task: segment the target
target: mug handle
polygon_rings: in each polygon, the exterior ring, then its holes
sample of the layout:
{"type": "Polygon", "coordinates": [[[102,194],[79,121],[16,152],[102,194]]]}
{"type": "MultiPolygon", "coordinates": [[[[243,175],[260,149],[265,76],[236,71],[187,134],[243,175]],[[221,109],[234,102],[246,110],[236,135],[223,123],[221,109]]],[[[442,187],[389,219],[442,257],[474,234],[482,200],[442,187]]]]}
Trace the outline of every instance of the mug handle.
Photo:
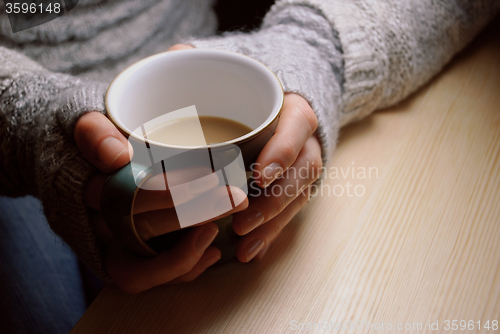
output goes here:
{"type": "MultiPolygon", "coordinates": [[[[115,172],[108,177],[104,185],[101,195],[101,213],[108,227],[115,237],[122,242],[124,246],[139,255],[150,257],[154,256],[163,251],[170,249],[186,234],[190,227],[171,232],[160,236],[155,237],[145,242],[139,236],[135,227],[133,215],[133,208],[135,200],[141,184],[148,180],[154,173],[148,173],[146,167],[135,162],[131,162],[115,172]],[[137,180],[133,177],[137,174],[137,180]]],[[[221,250],[222,255],[219,262],[226,262],[235,258],[236,247],[236,243],[239,237],[234,231],[232,227],[232,215],[215,221],[220,231],[212,244],[221,250]]]]}

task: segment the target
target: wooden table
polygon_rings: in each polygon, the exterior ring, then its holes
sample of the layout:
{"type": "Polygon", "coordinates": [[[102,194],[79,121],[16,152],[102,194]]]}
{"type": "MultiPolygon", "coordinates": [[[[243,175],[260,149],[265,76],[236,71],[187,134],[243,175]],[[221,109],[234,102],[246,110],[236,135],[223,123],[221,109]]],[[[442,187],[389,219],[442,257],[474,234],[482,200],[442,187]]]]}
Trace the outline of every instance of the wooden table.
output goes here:
{"type": "MultiPolygon", "coordinates": [[[[73,333],[295,333],[302,325],[318,323],[328,325],[332,332],[351,321],[350,333],[409,332],[429,332],[429,322],[442,333],[487,332],[483,327],[488,320],[491,334],[492,320],[500,320],[500,40],[500,19],[479,36],[479,38],[453,61],[438,77],[400,105],[377,113],[361,122],[344,129],[329,171],[332,175],[324,183],[323,196],[318,196],[290,223],[262,261],[248,264],[233,263],[211,269],[193,283],[159,287],[138,295],[126,295],[110,285],[104,289],[75,327],[73,333]],[[447,320],[466,320],[471,329],[454,331],[446,328],[447,320]],[[409,330],[397,330],[398,325],[409,330]]],[[[303,332],[324,332],[316,324],[316,330],[303,332]]]]}

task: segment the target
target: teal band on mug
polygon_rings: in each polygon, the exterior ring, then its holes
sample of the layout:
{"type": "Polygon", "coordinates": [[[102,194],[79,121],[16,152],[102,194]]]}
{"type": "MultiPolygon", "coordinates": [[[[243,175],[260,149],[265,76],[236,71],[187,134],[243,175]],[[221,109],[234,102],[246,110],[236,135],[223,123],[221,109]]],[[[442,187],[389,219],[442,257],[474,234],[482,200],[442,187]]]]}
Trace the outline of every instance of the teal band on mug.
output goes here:
{"type": "Polygon", "coordinates": [[[158,253],[142,241],[136,231],[133,216],[133,206],[139,189],[134,178],[134,173],[133,169],[136,169],[144,175],[142,180],[137,180],[141,183],[146,181],[148,177],[146,173],[142,172],[147,168],[134,163],[129,163],[108,177],[101,194],[101,212],[106,223],[114,236],[124,244],[129,249],[138,254],[146,256],[152,256],[158,253]]]}
{"type": "MultiPolygon", "coordinates": [[[[136,163],[132,162],[123,167],[108,177],[101,194],[101,212],[107,225],[115,237],[126,247],[135,253],[144,256],[154,256],[161,252],[172,248],[186,233],[191,228],[185,228],[155,237],[147,241],[143,241],[138,234],[135,227],[133,213],[134,202],[140,187],[154,173],[148,173],[146,167],[136,163]],[[139,175],[136,181],[134,175],[139,175]]],[[[234,231],[232,227],[232,215],[218,220],[214,222],[219,226],[219,232],[213,243],[222,253],[220,262],[224,262],[235,258],[236,244],[239,237],[234,231]]]]}

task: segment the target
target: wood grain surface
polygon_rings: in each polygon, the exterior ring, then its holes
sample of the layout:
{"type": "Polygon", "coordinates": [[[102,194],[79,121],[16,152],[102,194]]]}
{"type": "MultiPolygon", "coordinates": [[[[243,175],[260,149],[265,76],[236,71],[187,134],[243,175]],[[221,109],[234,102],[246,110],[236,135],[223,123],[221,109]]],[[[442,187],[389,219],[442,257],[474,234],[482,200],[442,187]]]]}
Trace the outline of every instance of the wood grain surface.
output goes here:
{"type": "Polygon", "coordinates": [[[497,19],[436,78],[398,106],[378,112],[363,121],[343,129],[338,147],[319,195],[289,224],[263,260],[247,264],[233,263],[213,268],[192,283],[159,287],[138,295],[126,295],[110,285],[105,288],[75,327],[71,333],[335,333],[495,333],[491,327],[494,320],[500,321],[500,40],[500,20],[497,19]],[[446,320],[473,321],[474,329],[446,329],[446,320]],[[330,330],[305,330],[308,323],[328,324],[330,330]],[[350,322],[359,326],[338,331],[340,324],[350,322]],[[437,323],[439,330],[430,330],[428,325],[437,323]],[[489,321],[490,331],[482,327],[489,321]]]}

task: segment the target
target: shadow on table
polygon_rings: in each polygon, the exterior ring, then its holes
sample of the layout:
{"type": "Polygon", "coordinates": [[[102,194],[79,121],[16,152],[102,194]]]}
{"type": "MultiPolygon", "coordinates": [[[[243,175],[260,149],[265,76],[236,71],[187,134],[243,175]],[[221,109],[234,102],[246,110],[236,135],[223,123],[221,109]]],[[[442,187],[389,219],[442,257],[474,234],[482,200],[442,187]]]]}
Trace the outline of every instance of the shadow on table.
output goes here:
{"type": "MultiPolygon", "coordinates": [[[[286,227],[262,260],[245,264],[235,261],[211,268],[194,281],[181,284],[161,286],[137,295],[127,295],[119,291],[116,287],[109,286],[102,292],[104,299],[106,294],[112,294],[114,301],[113,306],[121,305],[121,309],[116,309],[113,330],[117,329],[116,324],[121,324],[122,317],[132,314],[140,318],[141,328],[119,328],[134,333],[205,333],[210,332],[211,325],[219,323],[233,314],[247,301],[249,296],[261,289],[266,289],[266,276],[271,272],[270,268],[277,265],[286,260],[287,254],[294,249],[295,237],[302,221],[300,212],[286,227]],[[160,301],[158,295],[163,297],[160,301]],[[163,309],[159,313],[158,308],[163,309]]],[[[98,321],[96,324],[101,332],[106,332],[107,321],[98,321]]],[[[250,308],[258,308],[260,305],[254,305],[250,308]]]]}

